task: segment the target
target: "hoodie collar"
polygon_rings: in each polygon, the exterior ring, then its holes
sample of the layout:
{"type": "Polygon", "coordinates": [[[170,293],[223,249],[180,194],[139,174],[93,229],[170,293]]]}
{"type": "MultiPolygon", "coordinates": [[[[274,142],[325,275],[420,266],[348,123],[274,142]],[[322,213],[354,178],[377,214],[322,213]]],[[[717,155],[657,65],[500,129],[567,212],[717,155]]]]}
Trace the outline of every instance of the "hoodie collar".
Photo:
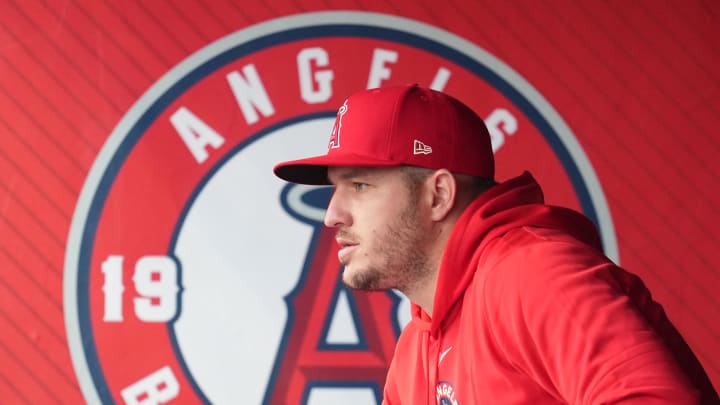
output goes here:
{"type": "Polygon", "coordinates": [[[418,305],[412,304],[412,315],[414,320],[419,321],[435,335],[455,303],[460,300],[475,274],[480,257],[489,242],[502,236],[510,230],[525,226],[563,229],[585,243],[601,248],[599,236],[593,223],[578,212],[565,208],[545,205],[542,189],[528,171],[523,174],[499,184],[481,194],[467,207],[454,226],[444,251],[440,266],[434,302],[432,320],[418,305]]]}

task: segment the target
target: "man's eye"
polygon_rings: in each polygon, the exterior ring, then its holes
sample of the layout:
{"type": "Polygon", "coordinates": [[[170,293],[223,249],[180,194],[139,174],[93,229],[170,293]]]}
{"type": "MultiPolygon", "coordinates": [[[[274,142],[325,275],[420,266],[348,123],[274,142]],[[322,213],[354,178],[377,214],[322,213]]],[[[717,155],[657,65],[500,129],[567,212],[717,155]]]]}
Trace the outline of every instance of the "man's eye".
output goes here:
{"type": "Polygon", "coordinates": [[[356,192],[357,191],[362,191],[366,189],[368,184],[356,182],[354,183],[353,184],[356,192]]]}

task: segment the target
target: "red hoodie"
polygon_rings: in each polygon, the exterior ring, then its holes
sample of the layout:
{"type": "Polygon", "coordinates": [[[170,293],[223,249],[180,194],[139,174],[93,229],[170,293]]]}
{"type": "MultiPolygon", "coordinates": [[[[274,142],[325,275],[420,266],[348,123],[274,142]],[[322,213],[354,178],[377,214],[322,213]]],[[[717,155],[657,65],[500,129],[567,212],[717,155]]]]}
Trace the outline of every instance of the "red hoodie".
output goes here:
{"type": "Polygon", "coordinates": [[[412,306],[412,319],[402,332],[387,376],[383,405],[577,404],[719,404],[717,395],[698,361],[639,279],[615,265],[602,254],[600,241],[594,225],[582,215],[569,209],[544,205],[542,191],[529,172],[485,191],[468,207],[456,224],[447,244],[440,267],[432,319],[417,305],[412,306]]]}

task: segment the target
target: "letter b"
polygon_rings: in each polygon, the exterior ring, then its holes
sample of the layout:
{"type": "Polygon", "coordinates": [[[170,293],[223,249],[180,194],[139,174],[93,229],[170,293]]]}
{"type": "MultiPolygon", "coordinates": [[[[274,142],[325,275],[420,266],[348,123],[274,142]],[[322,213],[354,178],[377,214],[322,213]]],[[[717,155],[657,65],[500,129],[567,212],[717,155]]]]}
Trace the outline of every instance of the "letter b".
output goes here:
{"type": "Polygon", "coordinates": [[[178,382],[169,366],[165,366],[122,390],[121,394],[126,404],[131,405],[153,405],[165,403],[177,397],[180,389],[178,382]]]}

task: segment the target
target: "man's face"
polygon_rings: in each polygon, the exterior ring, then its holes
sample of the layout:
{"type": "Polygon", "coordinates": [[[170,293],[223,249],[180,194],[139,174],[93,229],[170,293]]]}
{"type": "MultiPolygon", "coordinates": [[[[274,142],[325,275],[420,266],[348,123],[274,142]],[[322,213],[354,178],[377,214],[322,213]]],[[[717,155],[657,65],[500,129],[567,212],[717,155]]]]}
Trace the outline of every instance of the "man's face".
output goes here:
{"type": "Polygon", "coordinates": [[[324,220],[326,226],[338,228],[336,238],[341,248],[338,254],[340,262],[344,265],[343,282],[351,288],[367,290],[378,290],[394,288],[404,291],[427,274],[427,249],[429,220],[418,202],[421,191],[411,191],[400,168],[341,168],[329,168],[329,179],[336,186],[324,220]]]}

